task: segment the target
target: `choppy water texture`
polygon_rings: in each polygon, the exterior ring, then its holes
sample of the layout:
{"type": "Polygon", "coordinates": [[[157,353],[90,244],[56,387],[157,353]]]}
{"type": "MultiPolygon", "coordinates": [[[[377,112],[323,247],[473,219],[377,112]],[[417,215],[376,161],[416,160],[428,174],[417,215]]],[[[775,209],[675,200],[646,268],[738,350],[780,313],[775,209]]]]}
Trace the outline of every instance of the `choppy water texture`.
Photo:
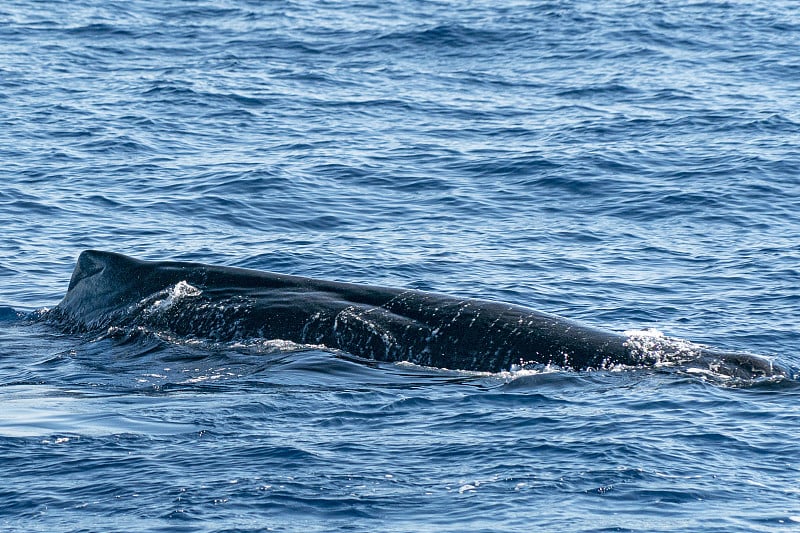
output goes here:
{"type": "MultiPolygon", "coordinates": [[[[416,288],[514,302],[619,331],[655,328],[669,335],[800,364],[798,325],[800,243],[800,18],[794,2],[437,2],[234,2],[218,1],[44,2],[13,0],[0,4],[0,303],[28,312],[58,303],[80,250],[99,247],[150,259],[187,259],[331,279],[416,288]]],[[[481,375],[390,364],[370,366],[327,351],[262,339],[223,345],[122,330],[97,338],[59,333],[43,323],[14,320],[7,311],[0,315],[0,523],[4,531],[530,531],[775,531],[796,529],[800,520],[800,387],[792,380],[737,381],[670,368],[601,372],[522,372],[481,375]]]]}

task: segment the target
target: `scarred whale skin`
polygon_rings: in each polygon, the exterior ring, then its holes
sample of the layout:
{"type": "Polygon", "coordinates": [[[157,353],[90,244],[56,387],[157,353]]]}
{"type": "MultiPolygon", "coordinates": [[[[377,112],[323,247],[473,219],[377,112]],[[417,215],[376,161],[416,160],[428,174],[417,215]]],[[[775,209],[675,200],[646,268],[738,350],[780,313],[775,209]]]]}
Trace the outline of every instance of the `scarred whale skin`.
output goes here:
{"type": "MultiPolygon", "coordinates": [[[[506,371],[514,365],[551,365],[578,370],[653,363],[625,336],[517,305],[407,290],[337,282],[230,267],[171,261],[143,261],[117,253],[89,250],[80,254],[65,297],[52,312],[56,321],[75,331],[93,331],[115,326],[145,326],[160,331],[218,341],[230,341],[251,338],[281,339],[303,344],[321,345],[367,359],[389,362],[406,361],[430,367],[493,372],[506,371]]],[[[785,371],[764,358],[742,354],[731,354],[702,349],[694,354],[698,359],[716,362],[732,375],[784,375],[785,371]]]]}

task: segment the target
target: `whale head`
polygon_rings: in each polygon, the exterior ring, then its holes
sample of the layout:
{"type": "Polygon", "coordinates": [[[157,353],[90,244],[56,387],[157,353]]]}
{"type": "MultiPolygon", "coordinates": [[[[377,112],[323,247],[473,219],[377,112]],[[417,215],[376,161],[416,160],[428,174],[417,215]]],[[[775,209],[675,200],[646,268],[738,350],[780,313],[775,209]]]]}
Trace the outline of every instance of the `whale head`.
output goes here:
{"type": "Polygon", "coordinates": [[[138,260],[121,254],[94,250],[88,250],[81,253],[72,275],[67,293],[57,307],[61,313],[67,315],[74,321],[89,329],[105,325],[112,318],[122,313],[147,296],[178,282],[185,273],[178,269],[164,267],[159,263],[138,260]]]}

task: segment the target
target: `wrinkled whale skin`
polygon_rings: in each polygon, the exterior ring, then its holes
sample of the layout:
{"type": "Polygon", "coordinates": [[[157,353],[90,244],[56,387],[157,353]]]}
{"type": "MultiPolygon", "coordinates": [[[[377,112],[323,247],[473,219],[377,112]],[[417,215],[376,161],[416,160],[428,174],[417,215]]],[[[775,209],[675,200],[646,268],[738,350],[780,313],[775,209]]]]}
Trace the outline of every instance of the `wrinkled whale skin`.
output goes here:
{"type": "MultiPolygon", "coordinates": [[[[281,339],[340,350],[361,358],[387,362],[406,361],[430,367],[493,372],[508,370],[513,365],[551,365],[578,370],[647,363],[647,357],[631,347],[626,336],[518,305],[408,290],[329,281],[246,269],[189,262],[139,260],[117,253],[89,250],[80,254],[66,294],[52,313],[60,323],[75,331],[95,331],[113,326],[142,325],[179,335],[226,341],[250,338],[281,339]],[[182,293],[176,292],[181,285],[188,289],[182,293]]],[[[731,374],[769,375],[784,371],[762,357],[703,350],[697,357],[731,367],[731,374]]]]}

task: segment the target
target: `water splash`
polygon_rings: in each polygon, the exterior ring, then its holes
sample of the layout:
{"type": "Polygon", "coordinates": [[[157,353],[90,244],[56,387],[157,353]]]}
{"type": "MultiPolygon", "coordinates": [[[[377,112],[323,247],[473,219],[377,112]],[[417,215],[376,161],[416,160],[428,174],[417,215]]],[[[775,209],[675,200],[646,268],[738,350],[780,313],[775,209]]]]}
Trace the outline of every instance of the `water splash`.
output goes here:
{"type": "Polygon", "coordinates": [[[167,312],[184,299],[200,296],[202,291],[183,280],[170,287],[147,298],[137,304],[136,308],[143,308],[144,315],[152,315],[167,312]]]}

